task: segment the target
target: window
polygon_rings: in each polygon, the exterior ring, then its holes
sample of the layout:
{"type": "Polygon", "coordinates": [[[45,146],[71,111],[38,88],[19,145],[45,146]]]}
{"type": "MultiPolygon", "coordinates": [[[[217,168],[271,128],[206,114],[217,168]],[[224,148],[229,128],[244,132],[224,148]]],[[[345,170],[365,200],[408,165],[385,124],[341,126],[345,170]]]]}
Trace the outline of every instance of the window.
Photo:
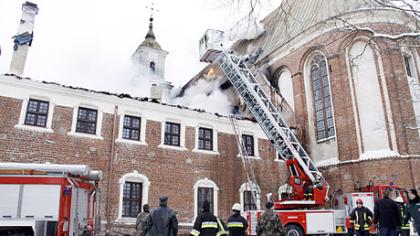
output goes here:
{"type": "Polygon", "coordinates": [[[150,62],[150,68],[153,73],[155,73],[155,62],[151,61],[153,62],[150,62]]]}
{"type": "Polygon", "coordinates": [[[205,150],[213,150],[213,131],[212,129],[204,128],[199,128],[198,137],[198,149],[205,150]]]}
{"type": "Polygon", "coordinates": [[[139,212],[141,211],[142,201],[142,187],[143,189],[142,183],[134,182],[125,182],[123,192],[123,209],[122,216],[125,217],[136,217],[139,212]]]}
{"type": "Polygon", "coordinates": [[[253,136],[249,135],[242,135],[243,142],[245,146],[247,153],[248,156],[255,156],[254,149],[254,140],[253,136]]]}
{"type": "Polygon", "coordinates": [[[180,124],[170,122],[166,122],[165,126],[164,143],[165,145],[180,146],[180,124]]]}
{"type": "Polygon", "coordinates": [[[257,210],[257,208],[256,204],[252,195],[252,191],[248,190],[245,190],[243,193],[243,200],[244,206],[243,204],[244,210],[244,211],[251,210],[257,210]]]}
{"type": "Polygon", "coordinates": [[[97,111],[97,110],[81,107],[79,107],[77,118],[76,132],[83,133],[92,134],[96,134],[97,111]]]}
{"type": "Polygon", "coordinates": [[[214,209],[213,192],[213,188],[207,187],[198,187],[197,194],[198,203],[197,206],[197,212],[201,212],[202,210],[202,205],[205,200],[209,201],[210,203],[210,212],[213,213],[214,209]]]}
{"type": "Polygon", "coordinates": [[[195,184],[194,184],[193,190],[194,188],[194,217],[196,217],[202,210],[202,204],[204,200],[208,200],[210,203],[210,209],[213,214],[217,216],[218,214],[218,193],[219,189],[215,182],[207,178],[206,178],[198,180],[195,184]]]}
{"type": "Polygon", "coordinates": [[[140,141],[140,130],[141,118],[139,117],[125,115],[124,117],[123,128],[122,138],[125,139],[135,140],[140,141]]]}
{"type": "Polygon", "coordinates": [[[412,74],[410,66],[410,57],[408,56],[404,56],[404,61],[406,69],[407,76],[412,77],[412,74]]]}
{"type": "Polygon", "coordinates": [[[24,124],[33,126],[46,127],[49,107],[49,102],[39,100],[31,99],[30,99],[28,103],[27,108],[24,124]]]}
{"type": "Polygon", "coordinates": [[[333,117],[331,96],[330,91],[328,74],[326,62],[325,58],[321,55],[317,55],[311,62],[310,71],[310,75],[312,87],[314,107],[315,117],[315,123],[317,140],[325,139],[331,137],[335,135],[333,117]]]}

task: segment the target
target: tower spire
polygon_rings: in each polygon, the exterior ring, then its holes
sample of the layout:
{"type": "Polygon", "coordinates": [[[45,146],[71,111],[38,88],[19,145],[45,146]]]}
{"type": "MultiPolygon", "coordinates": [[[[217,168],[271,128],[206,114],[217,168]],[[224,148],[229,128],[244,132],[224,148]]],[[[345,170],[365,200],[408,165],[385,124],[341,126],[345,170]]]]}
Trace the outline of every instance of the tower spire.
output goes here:
{"type": "Polygon", "coordinates": [[[148,33],[147,33],[145,38],[148,39],[146,38],[151,38],[155,40],[156,38],[153,31],[153,15],[151,15],[149,19],[150,23],[149,24],[149,29],[148,33]]]}

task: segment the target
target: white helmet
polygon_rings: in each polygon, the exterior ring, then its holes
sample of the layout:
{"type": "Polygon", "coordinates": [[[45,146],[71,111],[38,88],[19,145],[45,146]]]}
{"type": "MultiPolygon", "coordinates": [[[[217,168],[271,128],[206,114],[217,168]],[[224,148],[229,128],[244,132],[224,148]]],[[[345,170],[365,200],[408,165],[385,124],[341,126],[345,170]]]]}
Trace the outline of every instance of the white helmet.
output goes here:
{"type": "Polygon", "coordinates": [[[237,203],[235,203],[234,205],[233,203],[232,210],[235,210],[240,212],[242,209],[242,208],[241,204],[237,203]]]}

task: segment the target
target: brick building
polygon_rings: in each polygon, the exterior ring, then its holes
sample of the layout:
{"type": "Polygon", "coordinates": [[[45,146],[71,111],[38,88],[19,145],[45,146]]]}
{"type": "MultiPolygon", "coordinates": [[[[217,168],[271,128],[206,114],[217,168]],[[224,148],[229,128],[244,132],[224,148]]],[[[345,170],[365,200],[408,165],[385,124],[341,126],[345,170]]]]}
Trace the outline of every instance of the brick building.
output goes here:
{"type": "MultiPolygon", "coordinates": [[[[251,67],[257,75],[257,78],[291,126],[295,128],[299,138],[334,190],[353,191],[359,186],[365,186],[370,183],[383,184],[393,183],[407,188],[420,187],[420,112],[419,59],[418,20],[405,11],[399,10],[377,1],[353,0],[346,1],[286,0],[262,21],[266,32],[253,39],[239,40],[232,46],[235,52],[252,61],[251,67]]],[[[238,99],[227,81],[223,78],[219,87],[232,97],[231,101],[246,112],[243,102],[238,99]]],[[[200,73],[206,73],[218,66],[210,65],[200,73]]],[[[201,79],[198,75],[189,84],[201,79]]]]}
{"type": "MultiPolygon", "coordinates": [[[[381,184],[392,182],[403,187],[420,187],[420,121],[419,84],[420,60],[417,47],[410,47],[420,42],[412,37],[395,37],[416,30],[417,20],[404,12],[382,6],[375,1],[359,0],[336,1],[306,0],[284,0],[282,5],[263,20],[266,31],[256,39],[239,41],[233,46],[236,52],[243,55],[253,52],[260,52],[253,67],[261,73],[258,78],[266,89],[296,132],[313,159],[321,169],[333,190],[353,191],[355,187],[366,185],[371,181],[381,184]]],[[[212,211],[226,220],[233,202],[240,202],[248,209],[253,207],[249,197],[250,192],[242,168],[229,118],[183,107],[168,105],[162,102],[171,86],[164,79],[164,61],[167,53],[162,50],[151,29],[132,58],[146,68],[158,73],[152,98],[136,98],[128,96],[87,90],[45,82],[39,82],[13,75],[0,75],[0,160],[18,162],[45,162],[88,165],[105,173],[100,186],[102,194],[101,215],[105,230],[112,232],[130,232],[138,209],[145,202],[157,207],[159,194],[169,195],[169,205],[177,211],[180,224],[185,228],[191,226],[201,200],[207,198],[212,201],[212,211]]],[[[288,175],[283,163],[279,161],[272,146],[256,123],[246,120],[239,120],[240,130],[252,140],[248,145],[262,196],[272,192],[275,199],[288,175]]],[[[221,80],[220,86],[234,104],[246,111],[228,82],[221,80]]],[[[264,198],[254,206],[260,208],[264,202],[264,198]]],[[[200,73],[206,73],[215,65],[211,65],[200,73]]],[[[197,76],[189,84],[203,77],[197,76]]]]}
{"type": "MultiPolygon", "coordinates": [[[[234,133],[229,117],[209,113],[180,106],[164,104],[172,85],[163,78],[166,53],[156,41],[153,31],[152,19],[150,19],[149,32],[132,57],[144,74],[154,74],[153,78],[147,86],[151,86],[151,98],[138,98],[127,95],[102,92],[22,78],[28,44],[17,44],[13,64],[13,74],[0,75],[0,161],[7,162],[86,164],[93,169],[103,171],[104,177],[100,184],[101,202],[102,233],[131,233],[134,229],[135,218],[143,204],[148,203],[153,207],[158,206],[159,195],[167,195],[169,199],[169,206],[178,212],[178,217],[183,234],[189,231],[204,199],[209,199],[212,212],[226,219],[230,214],[232,203],[239,202],[247,209],[260,209],[266,199],[256,202],[251,201],[251,188],[244,173],[234,133]]],[[[287,178],[287,172],[284,168],[284,164],[276,159],[275,151],[257,124],[249,120],[238,120],[238,125],[247,141],[247,146],[256,176],[261,183],[258,187],[263,196],[269,193],[275,193],[287,178]]],[[[37,5],[24,3],[24,18],[33,20],[23,21],[21,28],[32,30],[34,17],[37,11],[37,5]]]]}

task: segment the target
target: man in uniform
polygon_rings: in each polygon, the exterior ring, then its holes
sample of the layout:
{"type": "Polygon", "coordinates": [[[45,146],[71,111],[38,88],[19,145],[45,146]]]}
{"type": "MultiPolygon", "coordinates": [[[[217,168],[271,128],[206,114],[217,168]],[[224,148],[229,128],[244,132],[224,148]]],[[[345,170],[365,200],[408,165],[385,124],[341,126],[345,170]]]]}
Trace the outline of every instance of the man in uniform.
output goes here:
{"type": "Polygon", "coordinates": [[[367,208],[363,206],[363,200],[361,199],[357,199],[356,201],[357,207],[351,212],[350,217],[350,218],[353,223],[356,236],[368,236],[369,234],[369,227],[372,220],[373,215],[371,211],[367,208]]]}
{"type": "Polygon", "coordinates": [[[139,213],[136,220],[136,236],[146,236],[150,235],[148,231],[150,230],[147,227],[147,221],[151,219],[149,219],[150,215],[149,206],[148,204],[144,204],[143,207],[143,212],[139,213]]]}
{"type": "Polygon", "coordinates": [[[244,217],[243,218],[240,214],[242,208],[241,204],[237,203],[236,203],[232,206],[233,214],[228,220],[227,225],[229,233],[230,236],[244,236],[246,235],[246,231],[248,227],[248,224],[244,217]]]}
{"type": "Polygon", "coordinates": [[[274,213],[273,208],[274,204],[270,201],[266,203],[266,209],[262,216],[259,218],[256,230],[258,236],[281,236],[285,235],[285,231],[283,226],[277,213],[274,213]]]}

